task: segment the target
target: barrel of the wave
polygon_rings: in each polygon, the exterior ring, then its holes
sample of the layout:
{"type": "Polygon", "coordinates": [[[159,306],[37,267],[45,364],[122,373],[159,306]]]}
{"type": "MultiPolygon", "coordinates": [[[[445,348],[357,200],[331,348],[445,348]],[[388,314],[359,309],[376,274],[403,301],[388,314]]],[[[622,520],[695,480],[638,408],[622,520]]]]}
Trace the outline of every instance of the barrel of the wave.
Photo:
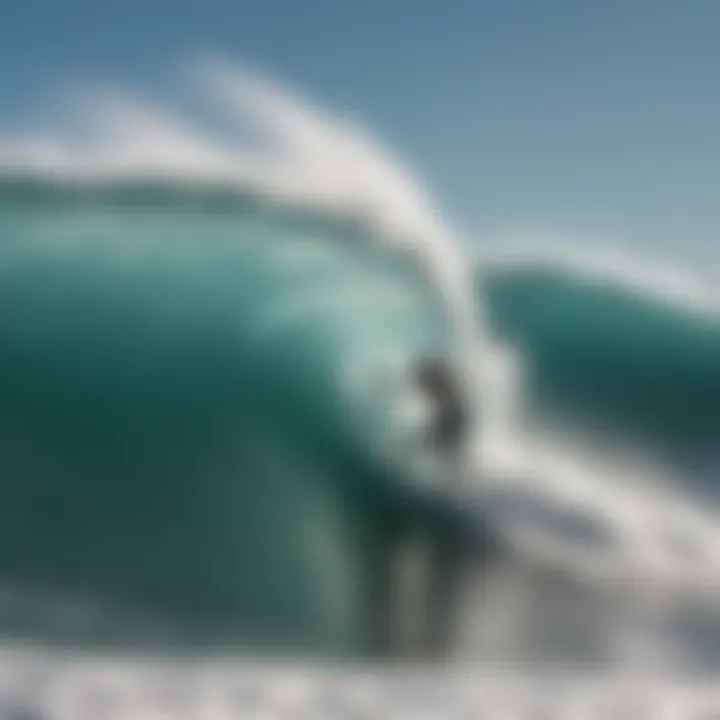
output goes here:
{"type": "Polygon", "coordinates": [[[397,397],[372,384],[384,362],[445,351],[448,340],[444,312],[416,268],[376,245],[362,230],[335,219],[285,211],[237,194],[135,185],[83,187],[5,181],[0,184],[0,384],[1,391],[0,582],[8,601],[0,607],[0,633],[38,641],[130,643],[225,643],[236,648],[362,655],[383,645],[374,561],[403,520],[403,496],[409,475],[401,457],[407,450],[396,420],[397,397]]]}

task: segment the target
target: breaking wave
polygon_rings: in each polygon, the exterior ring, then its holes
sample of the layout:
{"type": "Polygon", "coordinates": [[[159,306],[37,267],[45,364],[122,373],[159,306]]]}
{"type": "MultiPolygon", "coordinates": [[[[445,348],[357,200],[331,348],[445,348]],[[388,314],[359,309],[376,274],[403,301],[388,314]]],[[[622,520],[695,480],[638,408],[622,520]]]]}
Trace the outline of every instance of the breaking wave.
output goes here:
{"type": "Polygon", "coordinates": [[[471,450],[472,492],[462,501],[492,527],[501,547],[465,599],[464,621],[473,626],[457,653],[495,659],[714,664],[720,648],[714,573],[720,549],[715,493],[720,396],[720,318],[715,300],[701,284],[648,270],[618,272],[599,255],[574,264],[532,249],[471,257],[439,215],[419,182],[364,132],[265,80],[226,63],[203,62],[195,74],[243,130],[229,137],[180,120],[175,113],[118,94],[90,93],[80,110],[81,132],[8,135],[0,146],[0,223],[2,440],[5,481],[0,509],[0,573],[7,585],[6,632],[37,637],[129,638],[131,626],[166,639],[182,627],[201,637],[217,625],[226,638],[256,636],[258,646],[280,644],[360,655],[367,650],[368,608],[378,607],[372,557],[423,495],[424,460],[412,438],[419,416],[410,392],[390,382],[418,357],[441,355],[458,367],[478,418],[471,450]],[[70,605],[38,599],[65,594],[97,609],[92,620],[68,625],[70,605]],[[133,617],[118,630],[121,614],[133,617]]]}

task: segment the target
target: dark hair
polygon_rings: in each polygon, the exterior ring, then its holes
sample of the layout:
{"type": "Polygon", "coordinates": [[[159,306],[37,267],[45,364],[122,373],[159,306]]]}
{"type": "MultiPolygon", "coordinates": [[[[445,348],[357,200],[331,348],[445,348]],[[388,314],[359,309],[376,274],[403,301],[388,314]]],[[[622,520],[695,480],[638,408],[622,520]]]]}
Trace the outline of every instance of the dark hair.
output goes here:
{"type": "Polygon", "coordinates": [[[458,402],[458,391],[452,375],[447,366],[442,360],[429,358],[421,361],[417,364],[415,372],[419,383],[422,388],[436,397],[451,400],[454,402],[458,402]]]}

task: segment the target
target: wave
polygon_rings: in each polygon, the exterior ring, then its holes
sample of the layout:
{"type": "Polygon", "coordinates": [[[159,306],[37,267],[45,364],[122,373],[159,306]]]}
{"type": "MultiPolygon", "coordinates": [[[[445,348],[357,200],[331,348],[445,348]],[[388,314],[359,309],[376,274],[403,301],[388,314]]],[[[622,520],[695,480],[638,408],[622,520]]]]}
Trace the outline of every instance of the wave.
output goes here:
{"type": "MultiPolygon", "coordinates": [[[[695,622],[705,627],[705,651],[717,658],[716,620],[707,621],[707,610],[678,601],[678,593],[709,598],[717,593],[711,569],[718,552],[716,452],[713,440],[718,428],[720,314],[713,292],[696,276],[599,248],[587,253],[544,245],[509,246],[481,254],[477,261],[476,296],[484,304],[490,330],[522,360],[520,400],[512,417],[510,437],[503,448],[495,448],[500,486],[493,489],[502,510],[508,495],[517,507],[508,513],[535,553],[543,543],[554,564],[563,554],[573,577],[591,576],[592,595],[600,595],[603,584],[632,586],[634,572],[644,602],[654,602],[654,611],[637,609],[632,624],[645,617],[649,657],[660,663],[660,646],[665,643],[665,661],[675,653],[678,665],[688,662],[686,642],[698,643],[677,629],[695,622]]],[[[638,637],[621,622],[621,634],[638,637]]],[[[619,619],[612,611],[611,626],[619,619]]]]}
{"type": "Polygon", "coordinates": [[[0,290],[3,312],[0,318],[4,490],[0,574],[11,588],[5,631],[128,639],[133,633],[201,637],[354,654],[368,652],[367,636],[390,601],[379,597],[378,559],[408,521],[445,502],[422,489],[429,459],[412,442],[420,411],[411,392],[395,381],[417,357],[440,356],[458,367],[466,395],[477,411],[469,470],[475,495],[460,501],[491,528],[501,547],[480,571],[483,599],[468,590],[466,620],[497,627],[499,609],[513,617],[500,650],[485,638],[468,652],[546,658],[565,654],[609,658],[630,636],[663,641],[680,658],[677,628],[717,594],[711,577],[720,544],[715,508],[709,503],[717,413],[718,318],[710,294],[693,284],[649,285],[636,274],[609,272],[599,258],[572,264],[529,253],[468,259],[417,180],[361,130],[257,76],[216,61],[196,67],[204,88],[263,139],[251,142],[244,132],[222,139],[149,104],[103,91],[82,102],[80,142],[54,130],[0,142],[0,290]],[[95,606],[94,621],[70,632],[54,598],[65,592],[95,606]],[[652,628],[646,623],[648,596],[659,598],[652,628]]]}
{"type": "Polygon", "coordinates": [[[711,450],[719,419],[716,412],[720,378],[715,370],[720,353],[720,303],[699,280],[684,279],[680,273],[649,273],[649,262],[642,272],[634,272],[627,259],[618,270],[596,257],[588,262],[546,258],[484,263],[479,273],[479,294],[490,308],[495,332],[518,346],[524,357],[532,358],[532,395],[544,394],[553,405],[566,404],[569,410],[590,412],[596,420],[603,416],[615,432],[632,433],[636,440],[641,433],[670,452],[685,443],[711,450]]]}
{"type": "Polygon", "coordinates": [[[351,594],[352,584],[369,564],[353,554],[370,552],[394,514],[387,448],[375,447],[393,431],[393,407],[375,379],[390,362],[448,351],[450,337],[437,299],[416,268],[343,235],[331,221],[298,223],[246,199],[227,213],[185,204],[145,203],[140,211],[80,194],[34,193],[31,203],[19,202],[16,183],[0,194],[5,238],[0,287],[7,313],[2,324],[3,425],[4,430],[3,577],[12,585],[30,585],[99,598],[204,625],[221,621],[227,638],[257,633],[270,645],[273,635],[302,644],[362,648],[365,610],[351,594]],[[388,508],[389,520],[367,510],[368,504],[388,508]]]}

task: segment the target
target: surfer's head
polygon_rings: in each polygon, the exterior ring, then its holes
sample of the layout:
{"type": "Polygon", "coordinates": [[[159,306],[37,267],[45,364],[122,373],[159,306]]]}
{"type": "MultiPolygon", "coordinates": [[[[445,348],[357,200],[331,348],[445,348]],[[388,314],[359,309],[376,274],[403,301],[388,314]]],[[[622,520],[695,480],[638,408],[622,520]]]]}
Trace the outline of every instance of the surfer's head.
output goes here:
{"type": "Polygon", "coordinates": [[[449,364],[442,359],[429,358],[418,361],[414,370],[414,380],[419,388],[430,400],[434,408],[434,421],[429,433],[428,439],[432,445],[446,450],[457,447],[465,440],[468,424],[466,404],[460,386],[449,364]]]}
{"type": "Polygon", "coordinates": [[[414,373],[418,386],[436,401],[444,405],[451,404],[459,404],[460,396],[459,389],[451,371],[446,362],[440,359],[432,358],[426,358],[421,360],[416,364],[414,373]]]}

